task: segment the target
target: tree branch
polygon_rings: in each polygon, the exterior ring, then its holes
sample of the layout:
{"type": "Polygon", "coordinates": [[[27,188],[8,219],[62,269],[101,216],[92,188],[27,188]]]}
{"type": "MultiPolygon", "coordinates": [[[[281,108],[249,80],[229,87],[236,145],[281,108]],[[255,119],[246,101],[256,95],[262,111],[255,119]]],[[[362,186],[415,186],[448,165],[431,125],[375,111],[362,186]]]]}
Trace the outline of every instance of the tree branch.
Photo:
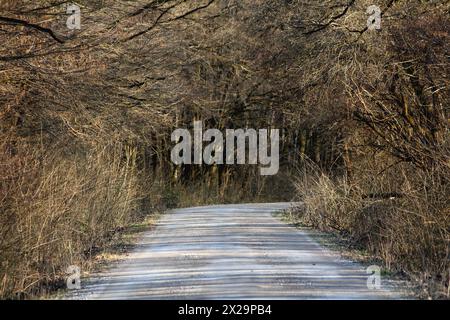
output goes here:
{"type": "Polygon", "coordinates": [[[23,26],[27,28],[33,29],[46,34],[50,36],[52,39],[61,44],[65,43],[65,40],[57,36],[54,31],[48,28],[43,27],[39,25],[31,23],[27,21],[19,19],[6,17],[1,17],[0,15],[0,22],[4,22],[8,24],[17,25],[23,26]]]}

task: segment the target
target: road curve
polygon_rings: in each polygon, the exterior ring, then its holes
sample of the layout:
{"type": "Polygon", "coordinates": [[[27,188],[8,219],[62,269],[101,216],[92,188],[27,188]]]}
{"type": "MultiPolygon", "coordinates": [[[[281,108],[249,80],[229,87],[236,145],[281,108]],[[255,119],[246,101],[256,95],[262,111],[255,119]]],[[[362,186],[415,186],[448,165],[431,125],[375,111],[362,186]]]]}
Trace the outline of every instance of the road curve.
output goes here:
{"type": "Polygon", "coordinates": [[[397,298],[402,297],[383,281],[381,290],[368,290],[367,285],[368,276],[365,267],[359,264],[344,260],[337,254],[323,248],[305,232],[288,225],[273,216],[273,212],[290,207],[289,203],[223,205],[180,209],[174,210],[162,217],[155,229],[144,233],[133,251],[118,263],[82,282],[82,289],[71,293],[65,298],[72,299],[376,299],[397,298]]]}

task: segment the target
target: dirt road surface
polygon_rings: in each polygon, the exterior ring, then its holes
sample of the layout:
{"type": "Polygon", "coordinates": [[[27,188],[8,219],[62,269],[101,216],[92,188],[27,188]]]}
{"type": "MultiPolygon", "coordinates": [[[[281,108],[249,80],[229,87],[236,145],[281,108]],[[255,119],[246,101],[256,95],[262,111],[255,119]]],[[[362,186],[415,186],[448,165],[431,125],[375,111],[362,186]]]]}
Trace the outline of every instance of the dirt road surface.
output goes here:
{"type": "Polygon", "coordinates": [[[380,290],[369,289],[367,285],[368,274],[362,265],[342,259],[338,254],[322,247],[306,232],[287,225],[272,213],[290,207],[290,203],[265,204],[224,205],[178,209],[174,210],[162,217],[155,229],[144,233],[134,249],[125,258],[108,269],[93,275],[88,279],[83,279],[81,290],[71,291],[66,298],[73,299],[378,299],[401,298],[401,294],[391,286],[390,282],[382,278],[380,290]]]}

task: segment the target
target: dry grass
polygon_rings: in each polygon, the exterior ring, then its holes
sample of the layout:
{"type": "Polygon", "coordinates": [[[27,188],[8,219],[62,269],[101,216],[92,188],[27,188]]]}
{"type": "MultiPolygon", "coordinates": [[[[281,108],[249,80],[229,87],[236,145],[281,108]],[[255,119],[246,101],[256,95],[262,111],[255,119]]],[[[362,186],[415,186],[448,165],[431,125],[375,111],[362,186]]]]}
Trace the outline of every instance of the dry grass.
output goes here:
{"type": "Polygon", "coordinates": [[[414,176],[407,165],[399,165],[380,176],[374,173],[368,177],[370,184],[362,178],[351,183],[343,178],[333,179],[310,163],[303,171],[295,186],[304,205],[297,213],[303,225],[342,235],[353,246],[365,250],[374,257],[381,260],[387,270],[404,273],[410,278],[421,285],[424,297],[441,298],[449,298],[449,248],[450,232],[449,228],[450,208],[449,204],[450,188],[443,178],[444,171],[436,172],[424,172],[416,171],[414,176]],[[391,192],[392,184],[396,180],[400,180],[396,194],[391,192]]]}
{"type": "Polygon", "coordinates": [[[2,162],[1,199],[0,206],[1,210],[0,249],[1,254],[0,277],[1,281],[0,296],[7,298],[19,298],[28,297],[55,283],[62,278],[67,267],[71,265],[80,265],[109,241],[113,235],[142,215],[142,200],[148,196],[145,192],[145,179],[136,167],[136,153],[131,149],[124,151],[121,145],[108,146],[94,152],[90,150],[85,156],[65,157],[57,153],[50,156],[39,154],[29,146],[23,145],[23,149],[17,150],[15,155],[8,154],[7,148],[3,145],[1,151],[2,162]]]}

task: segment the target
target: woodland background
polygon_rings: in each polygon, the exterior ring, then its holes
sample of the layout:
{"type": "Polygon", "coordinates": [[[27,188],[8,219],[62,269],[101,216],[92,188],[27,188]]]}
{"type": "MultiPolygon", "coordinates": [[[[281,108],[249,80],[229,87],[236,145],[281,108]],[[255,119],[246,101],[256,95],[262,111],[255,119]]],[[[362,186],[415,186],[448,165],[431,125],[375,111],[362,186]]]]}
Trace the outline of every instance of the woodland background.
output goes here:
{"type": "Polygon", "coordinates": [[[0,297],[5,298],[33,298],[63,279],[66,266],[84,264],[127,225],[142,220],[146,215],[172,207],[198,204],[255,201],[299,200],[305,204],[294,213],[304,225],[339,234],[354,246],[383,261],[385,269],[399,273],[422,285],[424,297],[449,298],[449,254],[450,228],[449,50],[450,22],[449,1],[357,0],[81,0],[81,30],[69,30],[66,26],[68,1],[47,0],[0,0],[0,297]],[[195,119],[204,121],[205,128],[281,128],[281,172],[273,177],[260,177],[257,166],[174,166],[170,161],[170,133],[176,128],[189,128],[195,119]],[[366,9],[375,3],[382,9],[382,30],[368,31],[366,9]]]}

